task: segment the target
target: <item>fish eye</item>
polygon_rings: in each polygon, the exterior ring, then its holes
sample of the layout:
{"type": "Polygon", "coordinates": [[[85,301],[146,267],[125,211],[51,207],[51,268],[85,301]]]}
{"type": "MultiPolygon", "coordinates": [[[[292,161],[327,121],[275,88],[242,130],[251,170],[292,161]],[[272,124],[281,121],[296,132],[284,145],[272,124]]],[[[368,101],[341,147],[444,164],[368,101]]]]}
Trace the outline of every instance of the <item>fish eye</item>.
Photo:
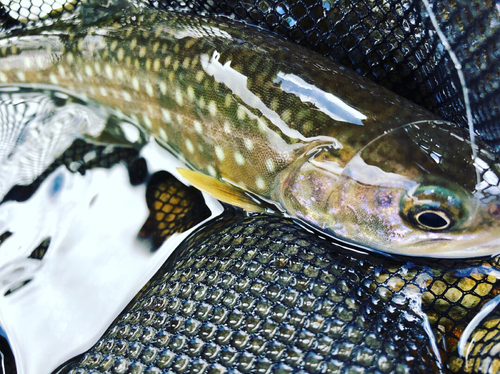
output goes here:
{"type": "Polygon", "coordinates": [[[430,186],[418,186],[414,191],[410,191],[401,198],[400,205],[400,214],[405,220],[414,226],[426,231],[445,231],[455,229],[466,219],[468,212],[464,205],[465,197],[461,193],[456,193],[449,189],[432,185],[430,186]]]}
{"type": "Polygon", "coordinates": [[[438,231],[445,230],[449,228],[453,225],[452,217],[449,216],[449,213],[442,210],[430,209],[428,207],[424,207],[424,208],[416,213],[412,212],[409,218],[415,224],[419,227],[425,230],[432,231],[438,231]]]}

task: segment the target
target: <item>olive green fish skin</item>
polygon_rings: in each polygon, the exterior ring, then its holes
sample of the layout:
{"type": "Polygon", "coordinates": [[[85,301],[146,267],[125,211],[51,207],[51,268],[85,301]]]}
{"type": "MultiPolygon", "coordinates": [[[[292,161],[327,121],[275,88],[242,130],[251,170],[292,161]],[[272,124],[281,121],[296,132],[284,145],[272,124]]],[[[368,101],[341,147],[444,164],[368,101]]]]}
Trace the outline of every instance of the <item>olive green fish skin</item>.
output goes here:
{"type": "Polygon", "coordinates": [[[197,169],[218,176],[226,176],[269,198],[278,172],[284,168],[309,146],[304,139],[320,135],[334,138],[343,146],[340,158],[347,162],[354,152],[385,131],[416,120],[433,118],[433,115],[342,68],[323,61],[314,54],[276,38],[269,39],[256,30],[206,21],[186,16],[162,14],[161,19],[145,18],[132,26],[104,27],[69,36],[64,44],[54,35],[13,39],[3,44],[3,57],[1,83],[39,83],[52,84],[83,93],[105,105],[121,109],[124,113],[135,116],[188,160],[197,169]],[[303,103],[297,95],[284,92],[275,78],[279,72],[295,75],[324,92],[331,92],[367,117],[362,126],[334,120],[310,103],[303,103]],[[220,80],[224,75],[235,85],[245,85],[254,106],[246,103],[220,80]],[[300,132],[302,139],[289,130],[287,135],[257,108],[269,107],[269,114],[283,119],[289,128],[300,132]],[[301,56],[290,61],[290,55],[301,56]]]}
{"type": "MultiPolygon", "coordinates": [[[[290,214],[354,242],[384,250],[405,253],[408,242],[423,255],[437,255],[436,247],[456,236],[452,233],[443,239],[439,234],[418,228],[402,216],[399,202],[407,191],[426,177],[428,154],[421,150],[385,141],[377,153],[389,155],[390,174],[400,174],[405,183],[379,195],[379,185],[362,190],[358,179],[352,184],[343,181],[342,189],[336,184],[347,166],[363,148],[386,133],[410,123],[436,119],[431,113],[301,47],[238,24],[215,22],[185,15],[150,12],[142,9],[133,21],[125,19],[89,28],[45,31],[42,35],[22,36],[0,41],[0,84],[34,84],[51,85],[83,94],[105,106],[118,109],[134,118],[195,169],[220,179],[224,179],[279,205],[290,214]],[[390,202],[388,208],[378,201],[390,202]],[[426,243],[422,250],[418,243],[426,243]]],[[[494,219],[487,214],[489,207],[483,207],[472,229],[474,235],[485,226],[489,241],[494,219]]],[[[482,255],[491,253],[491,246],[477,253],[482,255]]],[[[450,177],[437,170],[438,180],[450,177]]],[[[410,211],[414,200],[402,208],[410,211]]],[[[467,179],[473,173],[459,173],[467,179]]]]}

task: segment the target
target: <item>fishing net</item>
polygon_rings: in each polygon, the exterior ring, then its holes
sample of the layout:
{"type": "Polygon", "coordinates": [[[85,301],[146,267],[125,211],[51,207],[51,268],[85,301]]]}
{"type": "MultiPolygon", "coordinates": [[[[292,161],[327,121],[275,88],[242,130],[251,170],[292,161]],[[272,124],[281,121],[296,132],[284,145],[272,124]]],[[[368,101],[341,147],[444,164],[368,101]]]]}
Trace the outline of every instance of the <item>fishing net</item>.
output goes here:
{"type": "MultiPolygon", "coordinates": [[[[328,244],[286,220],[265,216],[246,217],[236,212],[225,215],[183,244],[91,350],[65,368],[74,373],[109,372],[121,373],[200,372],[380,372],[497,372],[500,367],[499,310],[493,305],[499,289],[496,260],[477,262],[440,261],[429,264],[416,261],[390,260],[378,255],[358,256],[328,244]],[[492,312],[485,316],[479,314],[488,305],[492,312]],[[467,344],[458,346],[463,335],[467,344]]],[[[499,77],[500,9],[494,1],[388,1],[272,0],[144,1],[144,6],[240,19],[272,31],[327,56],[453,122],[466,127],[470,118],[478,134],[500,150],[499,106],[499,77]]],[[[79,9],[77,1],[40,0],[36,1],[0,0],[0,35],[8,35],[28,29],[77,19],[79,9]]],[[[134,174],[141,178],[140,164],[134,174]]]]}
{"type": "Polygon", "coordinates": [[[499,363],[492,344],[498,342],[498,319],[490,316],[478,333],[482,339],[468,346],[472,353],[467,360],[457,354],[458,341],[465,327],[498,289],[497,279],[490,274],[497,262],[441,262],[430,267],[422,263],[392,260],[374,254],[359,256],[327,244],[290,221],[262,215],[247,217],[235,212],[219,218],[183,244],[91,350],[64,368],[72,374],[94,372],[146,372],[151,373],[206,372],[215,373],[232,372],[377,373],[480,372],[477,367],[492,369],[499,363]],[[427,328],[435,333],[437,344],[429,338],[427,328]]]}

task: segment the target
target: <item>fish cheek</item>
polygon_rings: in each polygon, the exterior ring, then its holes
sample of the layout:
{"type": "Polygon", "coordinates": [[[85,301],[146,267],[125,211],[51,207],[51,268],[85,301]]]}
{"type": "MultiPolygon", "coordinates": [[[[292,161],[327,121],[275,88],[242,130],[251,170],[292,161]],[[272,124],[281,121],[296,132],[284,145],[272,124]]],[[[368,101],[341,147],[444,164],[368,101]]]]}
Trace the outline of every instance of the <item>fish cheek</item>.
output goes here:
{"type": "Polygon", "coordinates": [[[332,218],[328,202],[331,195],[336,184],[337,176],[326,170],[319,168],[315,165],[307,161],[301,165],[299,169],[287,176],[282,183],[280,200],[288,212],[296,217],[301,218],[323,229],[327,229],[332,223],[332,218]]]}
{"type": "Polygon", "coordinates": [[[399,200],[404,192],[400,189],[366,185],[350,178],[341,177],[337,188],[331,196],[329,203],[332,215],[336,217],[337,224],[333,229],[334,233],[347,239],[380,249],[384,249],[384,246],[405,237],[413,230],[406,225],[399,213],[399,200]]]}

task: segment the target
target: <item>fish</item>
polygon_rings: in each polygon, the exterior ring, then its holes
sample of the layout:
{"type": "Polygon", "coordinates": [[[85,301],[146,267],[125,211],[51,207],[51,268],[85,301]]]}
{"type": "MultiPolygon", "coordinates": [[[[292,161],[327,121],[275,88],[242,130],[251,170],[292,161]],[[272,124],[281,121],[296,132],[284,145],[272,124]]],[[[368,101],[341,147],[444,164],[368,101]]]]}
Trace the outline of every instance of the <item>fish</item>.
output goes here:
{"type": "Polygon", "coordinates": [[[448,258],[464,258],[496,255],[500,248],[500,164],[497,154],[483,141],[470,142],[467,132],[326,58],[262,30],[227,20],[211,20],[200,16],[135,9],[131,15],[104,19],[91,27],[74,25],[0,39],[0,87],[37,87],[68,91],[104,106],[116,109],[136,121],[164,147],[185,162],[187,168],[178,171],[194,186],[226,202],[251,211],[268,211],[289,216],[325,234],[336,241],[391,254],[448,258]]]}

